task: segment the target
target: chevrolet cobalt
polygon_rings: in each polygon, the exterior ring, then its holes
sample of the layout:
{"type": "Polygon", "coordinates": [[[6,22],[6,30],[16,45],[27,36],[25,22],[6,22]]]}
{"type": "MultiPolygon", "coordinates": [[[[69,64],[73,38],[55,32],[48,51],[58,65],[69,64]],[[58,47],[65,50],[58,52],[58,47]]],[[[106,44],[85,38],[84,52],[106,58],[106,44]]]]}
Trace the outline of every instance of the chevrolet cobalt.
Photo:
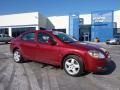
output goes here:
{"type": "Polygon", "coordinates": [[[55,31],[39,30],[35,31],[29,31],[22,34],[16,38],[12,39],[11,42],[10,47],[11,51],[13,54],[14,61],[18,63],[22,62],[26,60],[31,60],[48,64],[56,65],[59,66],[64,69],[64,70],[68,75],[75,76],[79,76],[85,72],[85,71],[90,72],[97,72],[105,70],[105,65],[106,67],[108,60],[109,62],[109,52],[107,51],[103,48],[98,47],[88,44],[84,44],[80,42],[68,35],[64,33],[55,31]]]}

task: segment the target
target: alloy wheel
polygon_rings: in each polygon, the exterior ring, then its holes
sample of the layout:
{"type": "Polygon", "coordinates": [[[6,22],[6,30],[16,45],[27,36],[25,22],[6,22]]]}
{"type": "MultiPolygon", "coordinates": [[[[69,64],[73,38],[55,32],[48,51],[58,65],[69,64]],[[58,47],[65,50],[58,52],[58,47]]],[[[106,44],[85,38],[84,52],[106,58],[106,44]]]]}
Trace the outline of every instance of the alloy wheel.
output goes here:
{"type": "Polygon", "coordinates": [[[77,60],[73,58],[70,58],[66,60],[65,63],[65,68],[67,72],[71,75],[75,75],[78,74],[80,70],[80,66],[78,61],[77,60]]]}
{"type": "Polygon", "coordinates": [[[14,52],[14,58],[15,62],[20,62],[21,58],[20,52],[17,50],[14,52]]]}

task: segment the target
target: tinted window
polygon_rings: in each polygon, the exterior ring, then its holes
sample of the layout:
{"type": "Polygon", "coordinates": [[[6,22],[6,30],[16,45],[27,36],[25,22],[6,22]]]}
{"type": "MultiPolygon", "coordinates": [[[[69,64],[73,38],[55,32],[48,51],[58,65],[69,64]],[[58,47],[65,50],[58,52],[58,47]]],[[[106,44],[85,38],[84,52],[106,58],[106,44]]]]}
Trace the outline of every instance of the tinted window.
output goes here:
{"type": "Polygon", "coordinates": [[[38,35],[38,41],[44,43],[48,43],[46,42],[50,39],[53,40],[53,39],[49,34],[42,32],[41,31],[38,35]]]}
{"type": "Polygon", "coordinates": [[[0,34],[8,34],[8,28],[0,28],[0,34]]]}
{"type": "Polygon", "coordinates": [[[25,32],[26,31],[30,31],[35,30],[35,27],[22,27],[20,28],[12,28],[12,37],[16,37],[20,35],[20,34],[25,32]]]}
{"type": "Polygon", "coordinates": [[[66,34],[61,32],[54,32],[52,33],[58,37],[58,38],[64,42],[68,43],[72,43],[77,41],[77,40],[66,34]]]}
{"type": "Polygon", "coordinates": [[[33,33],[28,33],[23,36],[22,39],[22,40],[29,41],[34,41],[35,39],[35,33],[31,32],[33,33]]]}

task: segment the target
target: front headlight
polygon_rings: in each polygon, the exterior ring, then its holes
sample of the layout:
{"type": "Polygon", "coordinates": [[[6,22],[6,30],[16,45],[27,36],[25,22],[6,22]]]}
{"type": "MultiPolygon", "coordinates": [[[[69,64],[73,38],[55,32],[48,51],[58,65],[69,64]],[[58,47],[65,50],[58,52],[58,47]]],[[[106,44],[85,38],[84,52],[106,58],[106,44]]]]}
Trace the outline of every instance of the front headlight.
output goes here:
{"type": "Polygon", "coordinates": [[[91,50],[87,52],[89,53],[89,55],[95,58],[101,59],[105,58],[105,56],[102,52],[95,50],[91,50]]]}

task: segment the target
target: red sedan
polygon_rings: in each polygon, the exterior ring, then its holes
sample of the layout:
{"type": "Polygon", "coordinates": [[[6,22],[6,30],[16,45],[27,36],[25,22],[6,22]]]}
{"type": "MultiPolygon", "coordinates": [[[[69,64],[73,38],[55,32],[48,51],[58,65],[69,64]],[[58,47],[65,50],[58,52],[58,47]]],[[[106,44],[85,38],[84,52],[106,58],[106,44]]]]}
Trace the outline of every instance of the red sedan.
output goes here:
{"type": "Polygon", "coordinates": [[[39,30],[35,31],[32,31],[26,32],[22,34],[16,38],[12,40],[11,39],[11,43],[10,47],[13,54],[14,61],[18,63],[22,62],[25,60],[32,60],[44,63],[60,66],[64,69],[66,73],[72,76],[78,76],[82,74],[82,73],[86,71],[91,72],[95,72],[102,71],[104,70],[109,58],[109,54],[105,49],[89,45],[90,44],[83,44],[75,39],[64,33],[55,31],[39,30]]]}

